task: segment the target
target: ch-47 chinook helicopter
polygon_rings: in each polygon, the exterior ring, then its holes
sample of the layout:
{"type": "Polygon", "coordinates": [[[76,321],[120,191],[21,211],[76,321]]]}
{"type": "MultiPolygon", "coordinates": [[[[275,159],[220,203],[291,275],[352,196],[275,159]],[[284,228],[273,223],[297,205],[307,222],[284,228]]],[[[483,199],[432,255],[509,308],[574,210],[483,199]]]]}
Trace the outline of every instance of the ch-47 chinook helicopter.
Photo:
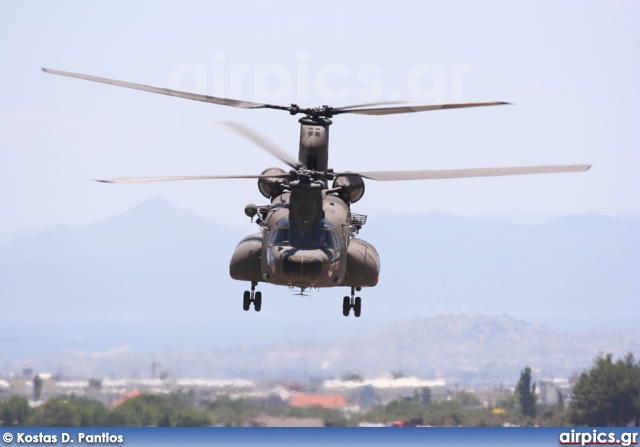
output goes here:
{"type": "Polygon", "coordinates": [[[365,190],[364,180],[388,181],[574,172],[587,171],[591,165],[483,168],[482,169],[336,172],[328,166],[328,141],[331,118],[341,114],[382,115],[508,104],[504,102],[485,102],[433,105],[401,105],[397,103],[372,103],[335,108],[325,105],[314,108],[304,108],[297,105],[283,106],[222,98],[161,88],[87,75],[43,68],[44,72],[188,99],[247,109],[267,108],[287,111],[292,115],[301,114],[299,152],[296,160],[254,132],[237,123],[225,123],[232,129],[261,146],[291,168],[288,172],[280,168],[268,168],[258,175],[230,175],[128,178],[99,181],[111,183],[128,183],[173,180],[204,179],[258,179],[259,192],[271,202],[266,206],[246,205],[245,212],[252,220],[256,216],[260,232],[246,236],[237,246],[230,261],[230,275],[233,279],[250,282],[251,288],[243,294],[243,310],[248,311],[253,306],[256,312],[262,309],[262,293],[254,289],[261,282],[299,288],[301,295],[307,288],[348,287],[352,292],[343,298],[342,311],[344,316],[349,316],[351,309],[356,317],[361,316],[361,298],[354,295],[364,287],[373,287],[379,282],[380,258],[373,245],[355,236],[366,222],[367,216],[351,213],[351,205],[363,197],[365,190]]]}

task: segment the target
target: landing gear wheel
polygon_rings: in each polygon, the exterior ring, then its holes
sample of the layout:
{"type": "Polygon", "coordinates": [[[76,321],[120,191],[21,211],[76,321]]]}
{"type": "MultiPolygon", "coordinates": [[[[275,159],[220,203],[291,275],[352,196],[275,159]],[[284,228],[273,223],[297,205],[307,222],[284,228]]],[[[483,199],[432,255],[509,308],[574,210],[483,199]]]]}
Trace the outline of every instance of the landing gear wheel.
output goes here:
{"type": "Polygon", "coordinates": [[[255,289],[258,282],[251,282],[251,291],[245,291],[243,297],[243,310],[248,311],[253,303],[255,311],[258,312],[261,310],[262,300],[262,296],[261,292],[256,292],[255,289]]]}
{"type": "Polygon", "coordinates": [[[351,287],[351,296],[345,296],[343,299],[343,314],[346,318],[349,316],[351,309],[354,309],[354,317],[360,317],[361,313],[362,301],[360,297],[355,297],[355,292],[361,290],[361,287],[351,287]]]}
{"type": "Polygon", "coordinates": [[[355,299],[354,310],[354,316],[356,317],[360,317],[361,313],[361,299],[360,297],[356,297],[355,299]]]}
{"type": "Polygon", "coordinates": [[[245,291],[243,297],[243,309],[244,311],[248,311],[250,309],[251,299],[250,295],[251,295],[249,291],[245,291]]]}
{"type": "Polygon", "coordinates": [[[351,306],[350,302],[350,298],[347,296],[346,295],[343,299],[343,315],[346,317],[348,317],[350,312],[351,306]]]}
{"type": "Polygon", "coordinates": [[[262,298],[261,291],[260,293],[259,291],[255,293],[254,304],[254,308],[256,312],[259,312],[261,310],[262,298]]]}

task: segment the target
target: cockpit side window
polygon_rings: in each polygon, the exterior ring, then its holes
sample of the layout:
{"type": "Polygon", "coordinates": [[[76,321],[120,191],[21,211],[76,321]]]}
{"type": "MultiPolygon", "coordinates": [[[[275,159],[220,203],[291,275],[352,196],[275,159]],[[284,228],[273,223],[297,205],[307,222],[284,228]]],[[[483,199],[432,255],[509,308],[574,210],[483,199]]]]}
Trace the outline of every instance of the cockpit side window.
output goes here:
{"type": "Polygon", "coordinates": [[[289,240],[289,228],[276,228],[272,230],[269,239],[269,245],[289,245],[290,241],[289,240]]]}
{"type": "Polygon", "coordinates": [[[278,228],[276,234],[275,242],[277,245],[288,244],[290,241],[290,234],[289,236],[290,230],[287,228],[278,228]]]}

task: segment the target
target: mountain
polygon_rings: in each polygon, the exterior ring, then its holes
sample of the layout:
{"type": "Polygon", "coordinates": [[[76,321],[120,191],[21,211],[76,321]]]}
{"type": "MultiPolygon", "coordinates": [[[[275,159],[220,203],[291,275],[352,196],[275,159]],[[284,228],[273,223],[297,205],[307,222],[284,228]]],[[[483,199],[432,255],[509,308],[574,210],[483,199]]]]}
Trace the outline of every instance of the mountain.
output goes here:
{"type": "Polygon", "coordinates": [[[338,337],[349,339],[356,333],[411,319],[427,319],[446,314],[504,315],[558,329],[579,332],[600,327],[610,330],[636,329],[638,318],[640,223],[597,215],[564,216],[541,225],[530,226],[492,222],[440,213],[379,216],[370,220],[359,235],[376,245],[383,262],[379,286],[362,290],[363,316],[358,319],[341,316],[341,297],[349,292],[343,288],[313,290],[306,296],[295,295],[287,288],[261,284],[263,307],[261,313],[241,311],[241,298],[248,285],[228,278],[228,262],[239,239],[251,230],[242,216],[242,230],[229,230],[158,199],[144,202],[121,215],[85,226],[55,228],[17,238],[0,248],[0,352],[7,358],[59,354],[66,351],[105,352],[125,346],[133,352],[162,352],[174,349],[204,350],[227,346],[288,342],[317,342],[338,337]]]}
{"type": "Polygon", "coordinates": [[[541,225],[529,226],[490,222],[437,213],[431,213],[419,216],[386,216],[371,221],[371,230],[387,236],[374,239],[382,260],[380,289],[393,290],[395,299],[388,297],[387,302],[410,308],[417,314],[428,316],[423,309],[428,307],[431,313],[466,312],[500,314],[504,313],[562,328],[580,329],[586,327],[632,328],[640,315],[637,304],[640,291],[640,250],[640,224],[630,221],[596,215],[579,215],[562,217],[541,225]]]}
{"type": "Polygon", "coordinates": [[[440,315],[433,317],[401,321],[378,328],[355,331],[348,336],[331,336],[329,340],[303,343],[292,338],[268,343],[257,340],[207,349],[187,348],[169,349],[151,354],[123,346],[99,352],[65,351],[55,356],[26,356],[18,361],[0,358],[0,370],[18,372],[25,364],[36,370],[80,377],[149,377],[151,361],[161,363],[164,370],[174,378],[189,377],[243,378],[262,380],[287,377],[305,380],[312,378],[337,378],[349,371],[356,371],[369,379],[400,371],[406,376],[415,376],[427,379],[444,379],[450,384],[458,383],[464,387],[485,388],[488,384],[513,386],[524,366],[531,366],[536,379],[569,378],[572,374],[589,368],[597,355],[610,352],[620,358],[628,352],[640,353],[640,330],[622,332],[599,330],[577,334],[554,330],[548,327],[517,320],[507,316],[459,315],[440,315]]]}
{"type": "Polygon", "coordinates": [[[160,198],[154,198],[141,203],[125,213],[89,225],[79,226],[56,226],[37,234],[20,237],[0,250],[0,262],[20,262],[88,258],[92,258],[119,253],[141,253],[184,244],[210,236],[217,229],[213,223],[194,213],[174,207],[160,198]]]}

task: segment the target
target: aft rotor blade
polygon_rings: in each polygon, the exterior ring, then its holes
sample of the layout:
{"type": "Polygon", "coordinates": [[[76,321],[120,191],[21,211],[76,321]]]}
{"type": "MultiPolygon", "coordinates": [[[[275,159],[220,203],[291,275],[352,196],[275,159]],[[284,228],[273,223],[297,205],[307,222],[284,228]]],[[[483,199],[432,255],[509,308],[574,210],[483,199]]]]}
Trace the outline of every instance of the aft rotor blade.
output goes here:
{"type": "Polygon", "coordinates": [[[283,174],[255,175],[226,175],[204,176],[183,176],[161,177],[126,178],[102,180],[95,180],[99,182],[110,183],[135,183],[148,182],[163,181],[186,180],[198,180],[221,179],[249,179],[272,178],[291,178],[290,174],[283,174]]]}
{"type": "Polygon", "coordinates": [[[501,176],[512,175],[540,174],[557,173],[580,172],[587,171],[592,165],[566,165],[564,166],[542,166],[520,167],[482,168],[447,170],[426,170],[404,171],[381,171],[342,173],[340,174],[355,174],[368,179],[380,181],[392,181],[411,180],[434,179],[501,176]]]}
{"type": "Polygon", "coordinates": [[[506,102],[477,102],[475,103],[441,104],[437,105],[419,105],[394,107],[372,108],[339,108],[333,109],[332,113],[335,115],[346,113],[350,113],[368,115],[380,115],[397,114],[449,109],[490,106],[501,105],[506,105],[511,104],[506,102]]]}
{"type": "Polygon", "coordinates": [[[220,123],[260,146],[286,164],[295,169],[296,169],[302,166],[301,162],[288,155],[285,151],[281,149],[261,135],[247,127],[235,122],[227,121],[220,121],[220,123]]]}
{"type": "Polygon", "coordinates": [[[224,98],[200,94],[167,89],[129,82],[89,75],[62,71],[45,68],[41,68],[44,72],[59,75],[97,82],[144,91],[187,99],[241,108],[251,109],[258,108],[268,108],[288,110],[288,107],[224,98]]]}

